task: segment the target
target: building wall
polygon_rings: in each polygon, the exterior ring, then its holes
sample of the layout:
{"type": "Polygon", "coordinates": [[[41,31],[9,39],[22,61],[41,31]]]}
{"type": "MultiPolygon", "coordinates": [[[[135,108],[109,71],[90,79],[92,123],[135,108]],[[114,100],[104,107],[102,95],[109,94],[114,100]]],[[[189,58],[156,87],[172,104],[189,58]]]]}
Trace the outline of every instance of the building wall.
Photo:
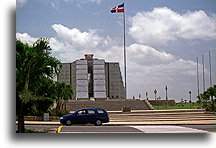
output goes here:
{"type": "Polygon", "coordinates": [[[105,72],[105,61],[103,60],[93,60],[93,86],[94,96],[95,100],[99,100],[106,99],[107,97],[106,87],[105,72]]]}
{"type": "Polygon", "coordinates": [[[89,97],[89,88],[88,71],[88,64],[87,60],[76,60],[76,90],[75,95],[76,93],[76,98],[80,100],[88,99],[89,97]]]}
{"type": "Polygon", "coordinates": [[[119,64],[120,63],[111,63],[107,62],[106,65],[106,80],[107,84],[106,82],[107,93],[108,98],[113,99],[125,99],[125,92],[123,83],[120,69],[119,64]]]}
{"type": "Polygon", "coordinates": [[[74,94],[72,98],[72,99],[76,99],[76,61],[74,61],[73,63],[72,61],[71,68],[71,83],[73,90],[73,94],[74,94]]]}
{"type": "Polygon", "coordinates": [[[70,82],[70,74],[71,76],[70,71],[70,65],[72,64],[68,63],[63,63],[62,65],[62,69],[61,69],[59,74],[57,78],[57,81],[62,82],[64,82],[68,84],[72,84],[70,82]]]}
{"type": "Polygon", "coordinates": [[[121,74],[119,63],[114,62],[116,63],[105,62],[105,60],[102,60],[94,59],[90,57],[89,59],[85,59],[77,60],[71,63],[64,63],[62,64],[63,66],[57,78],[57,81],[62,82],[64,82],[68,84],[71,84],[73,88],[74,95],[72,99],[84,100],[88,100],[93,96],[95,100],[112,99],[124,99],[125,97],[125,92],[121,74]]]}

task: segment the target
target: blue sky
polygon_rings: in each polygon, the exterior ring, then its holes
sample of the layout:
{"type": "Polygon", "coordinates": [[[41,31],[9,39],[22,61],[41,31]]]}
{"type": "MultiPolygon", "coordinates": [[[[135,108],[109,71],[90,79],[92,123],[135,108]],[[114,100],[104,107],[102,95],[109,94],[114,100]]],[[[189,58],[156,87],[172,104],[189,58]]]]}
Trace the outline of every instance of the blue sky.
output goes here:
{"type": "Polygon", "coordinates": [[[117,0],[101,0],[100,4],[86,0],[83,0],[83,2],[78,2],[81,0],[70,0],[66,1],[62,0],[32,0],[27,2],[23,7],[17,7],[17,28],[16,26],[17,32],[28,32],[34,36],[46,36],[50,37],[54,33],[50,27],[50,25],[59,23],[69,27],[74,27],[79,28],[82,30],[93,28],[99,28],[105,31],[110,35],[113,34],[111,30],[117,31],[121,28],[114,23],[117,21],[121,21],[120,15],[111,14],[109,9],[123,2],[125,3],[127,17],[133,16],[140,11],[150,11],[156,7],[167,7],[177,12],[182,13],[190,11],[204,10],[208,14],[215,13],[215,9],[214,0],[174,0],[176,1],[168,0],[155,0],[151,1],[147,0],[127,0],[123,1],[117,0]],[[35,22],[40,21],[37,23],[35,22]]]}
{"type": "Polygon", "coordinates": [[[133,95],[137,98],[139,93],[145,99],[145,91],[149,92],[149,97],[153,99],[154,95],[152,91],[156,88],[158,91],[158,96],[165,97],[164,85],[167,85],[169,97],[180,101],[181,98],[188,98],[188,91],[191,90],[194,101],[197,94],[196,81],[196,57],[199,57],[200,86],[202,90],[201,54],[205,55],[205,67],[206,89],[209,85],[209,79],[208,52],[211,51],[212,55],[212,66],[213,70],[212,75],[215,83],[215,0],[151,0],[127,0],[123,1],[117,0],[33,0],[17,0],[16,19],[16,36],[21,40],[30,44],[39,37],[49,37],[51,46],[54,49],[52,55],[64,62],[69,62],[83,57],[84,53],[93,53],[98,58],[103,58],[107,61],[112,61],[119,62],[122,70],[123,60],[122,44],[123,42],[123,29],[122,14],[111,14],[110,9],[124,2],[126,14],[126,44],[128,64],[127,70],[128,72],[128,95],[131,99],[133,95]]]}

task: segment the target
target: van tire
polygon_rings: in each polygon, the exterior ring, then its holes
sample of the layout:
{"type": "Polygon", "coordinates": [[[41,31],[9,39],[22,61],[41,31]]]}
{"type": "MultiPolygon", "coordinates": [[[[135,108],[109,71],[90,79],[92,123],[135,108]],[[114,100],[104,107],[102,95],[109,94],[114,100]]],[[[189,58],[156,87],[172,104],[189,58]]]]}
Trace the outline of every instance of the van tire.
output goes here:
{"type": "Polygon", "coordinates": [[[71,126],[72,125],[72,121],[69,119],[67,119],[65,123],[66,126],[71,126]]]}
{"type": "Polygon", "coordinates": [[[99,119],[97,119],[94,124],[96,126],[101,126],[102,125],[102,121],[99,119]]]}

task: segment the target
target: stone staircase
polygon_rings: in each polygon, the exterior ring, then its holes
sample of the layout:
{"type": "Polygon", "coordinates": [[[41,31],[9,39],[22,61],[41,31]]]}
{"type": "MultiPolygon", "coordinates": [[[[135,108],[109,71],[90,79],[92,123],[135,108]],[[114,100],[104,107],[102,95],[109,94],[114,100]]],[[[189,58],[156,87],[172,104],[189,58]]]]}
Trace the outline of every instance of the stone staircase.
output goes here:
{"type": "Polygon", "coordinates": [[[82,100],[69,100],[66,105],[66,109],[70,111],[74,111],[81,108],[103,108],[108,111],[122,111],[122,108],[125,107],[130,107],[131,110],[147,110],[152,109],[151,106],[144,101],[137,99],[125,99],[127,100],[121,99],[109,99],[111,100],[100,101],[82,100]]]}
{"type": "Polygon", "coordinates": [[[109,112],[110,120],[110,122],[141,122],[146,124],[151,123],[151,124],[156,123],[185,123],[183,122],[191,123],[195,122],[200,123],[198,122],[202,123],[204,121],[208,121],[216,124],[216,118],[215,114],[211,113],[207,113],[204,109],[172,109],[168,110],[147,110],[133,111],[129,113],[117,112],[109,112]]]}

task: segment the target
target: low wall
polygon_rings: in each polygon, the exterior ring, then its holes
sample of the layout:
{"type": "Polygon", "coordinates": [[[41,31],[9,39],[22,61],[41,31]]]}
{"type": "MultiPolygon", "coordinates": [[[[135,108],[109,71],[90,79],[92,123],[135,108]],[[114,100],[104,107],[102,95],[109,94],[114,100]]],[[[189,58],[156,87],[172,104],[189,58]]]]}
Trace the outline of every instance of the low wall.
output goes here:
{"type": "Polygon", "coordinates": [[[89,101],[79,100],[69,100],[67,104],[66,105],[66,109],[70,111],[73,111],[82,108],[103,108],[108,111],[121,111],[123,107],[130,107],[132,111],[133,110],[148,110],[150,109],[148,105],[143,101],[138,99],[108,99],[110,100],[99,101],[95,101],[87,100],[89,101]]]}
{"type": "Polygon", "coordinates": [[[176,106],[176,104],[175,100],[148,100],[151,105],[158,106],[166,106],[166,101],[168,104],[168,106],[176,106]]]}
{"type": "MultiPolygon", "coordinates": [[[[27,121],[44,121],[44,118],[41,116],[24,116],[24,120],[27,121]]],[[[57,116],[49,116],[49,121],[59,121],[59,118],[61,117],[57,116]]],[[[16,121],[18,121],[18,117],[16,115],[16,121]]]]}

